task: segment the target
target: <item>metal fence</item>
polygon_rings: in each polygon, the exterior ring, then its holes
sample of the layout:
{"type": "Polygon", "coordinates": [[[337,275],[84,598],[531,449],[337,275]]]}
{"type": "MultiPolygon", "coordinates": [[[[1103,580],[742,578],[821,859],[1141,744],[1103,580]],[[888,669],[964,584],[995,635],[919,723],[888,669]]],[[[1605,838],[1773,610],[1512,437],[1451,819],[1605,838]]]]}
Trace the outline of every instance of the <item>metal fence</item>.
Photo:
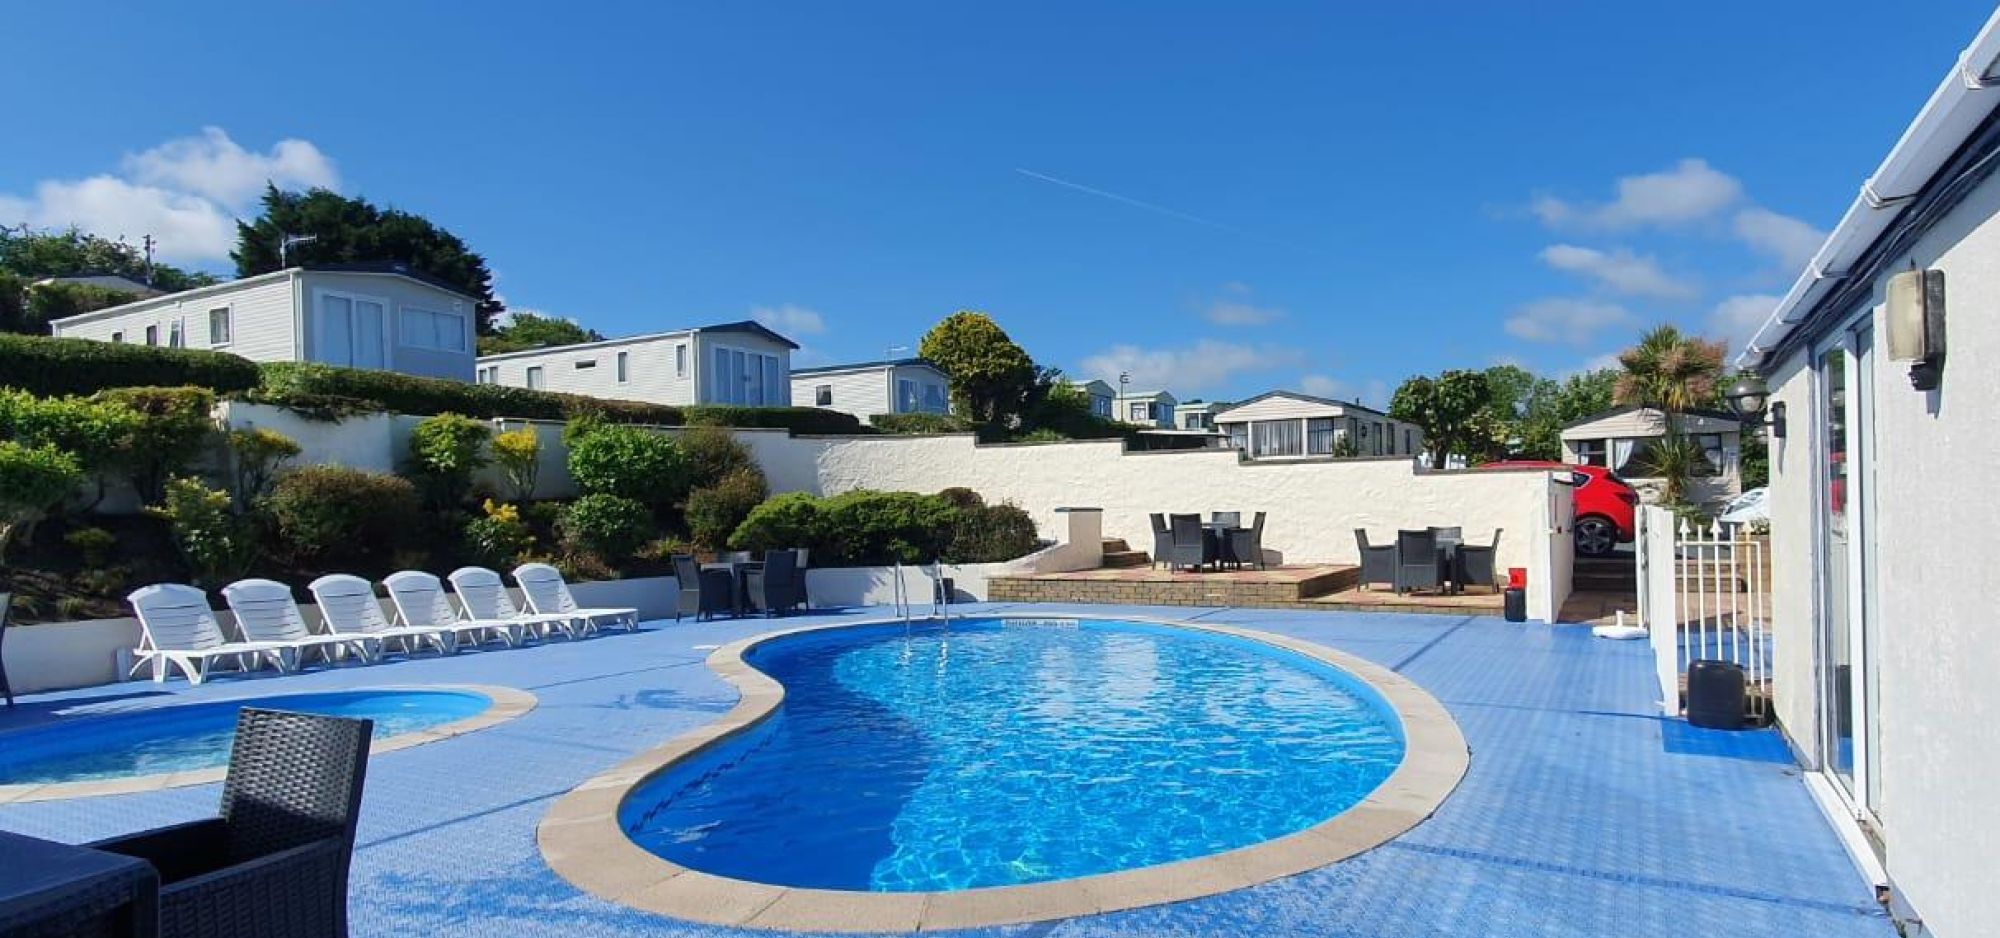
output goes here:
{"type": "Polygon", "coordinates": [[[1732,662],[1745,671],[1751,717],[1762,718],[1768,713],[1772,650],[1770,635],[1769,540],[1742,527],[1715,523],[1702,528],[1662,507],[1647,506],[1640,509],[1636,535],[1640,619],[1649,632],[1663,713],[1678,716],[1683,712],[1683,686],[1689,663],[1700,659],[1732,662]]]}

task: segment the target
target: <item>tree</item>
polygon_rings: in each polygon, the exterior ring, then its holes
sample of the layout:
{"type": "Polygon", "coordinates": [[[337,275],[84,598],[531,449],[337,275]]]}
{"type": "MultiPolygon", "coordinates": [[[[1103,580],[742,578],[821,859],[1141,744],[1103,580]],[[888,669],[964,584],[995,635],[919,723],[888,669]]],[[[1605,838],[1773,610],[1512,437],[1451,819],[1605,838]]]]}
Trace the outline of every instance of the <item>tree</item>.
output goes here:
{"type": "Polygon", "coordinates": [[[101,274],[117,275],[170,293],[217,282],[207,273],[185,271],[165,264],[149,263],[141,251],[124,242],[106,239],[72,228],[56,232],[0,229],[0,332],[47,334],[51,320],[129,302],[137,297],[129,293],[84,284],[33,285],[46,278],[101,274]]]}
{"type": "Polygon", "coordinates": [[[478,353],[484,355],[604,340],[604,335],[569,320],[523,312],[513,313],[505,324],[497,326],[491,335],[482,335],[478,341],[478,353]]]}
{"type": "Polygon", "coordinates": [[[1663,479],[1664,497],[1669,504],[1683,504],[1692,477],[1709,469],[1701,449],[1688,437],[1675,414],[1712,404],[1719,390],[1725,345],[1683,334],[1672,325],[1662,325],[1647,333],[1638,344],[1618,357],[1624,369],[1615,382],[1614,399],[1618,404],[1655,409],[1663,413],[1665,436],[1651,444],[1642,458],[1648,472],[1663,479]]]}
{"type": "Polygon", "coordinates": [[[1478,456],[1483,447],[1481,434],[1488,417],[1493,395],[1485,374],[1476,371],[1449,370],[1434,378],[1416,376],[1405,381],[1393,395],[1389,413],[1394,418],[1418,425],[1423,430],[1430,452],[1432,468],[1445,468],[1449,455],[1458,454],[1470,460],[1478,456]]]}
{"type": "Polygon", "coordinates": [[[1047,392],[1046,375],[1038,369],[1031,357],[983,312],[961,311],[949,316],[924,335],[919,346],[920,354],[941,369],[949,378],[954,404],[962,415],[988,428],[1000,428],[1017,421],[1038,395],[1047,392]]]}
{"type": "Polygon", "coordinates": [[[494,333],[494,317],[505,309],[492,290],[492,275],[483,257],[472,251],[460,238],[423,217],[394,208],[382,209],[361,198],[349,198],[323,188],[291,193],[267,185],[262,214],[249,223],[238,222],[238,247],[232,254],[240,278],[280,269],[284,265],[326,263],[399,262],[446,282],[478,299],[476,314],[479,335],[494,333]],[[316,240],[294,244],[280,260],[280,245],[285,235],[310,236],[316,240]]]}
{"type": "Polygon", "coordinates": [[[1566,425],[1601,412],[1613,406],[1613,387],[1619,373],[1616,369],[1602,369],[1569,376],[1561,382],[1539,378],[1527,401],[1517,443],[1512,453],[1515,458],[1557,460],[1562,457],[1561,432],[1566,425]]]}

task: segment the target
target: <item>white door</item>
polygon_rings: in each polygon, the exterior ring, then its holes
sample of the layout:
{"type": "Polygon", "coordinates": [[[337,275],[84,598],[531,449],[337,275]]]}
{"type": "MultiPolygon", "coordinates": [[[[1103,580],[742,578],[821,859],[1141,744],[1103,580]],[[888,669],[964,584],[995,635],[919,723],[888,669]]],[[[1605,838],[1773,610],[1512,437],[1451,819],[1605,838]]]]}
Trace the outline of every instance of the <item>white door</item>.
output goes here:
{"type": "Polygon", "coordinates": [[[354,334],[352,367],[382,369],[387,367],[386,356],[386,313],[385,304],[369,300],[356,299],[353,304],[354,334]]]}

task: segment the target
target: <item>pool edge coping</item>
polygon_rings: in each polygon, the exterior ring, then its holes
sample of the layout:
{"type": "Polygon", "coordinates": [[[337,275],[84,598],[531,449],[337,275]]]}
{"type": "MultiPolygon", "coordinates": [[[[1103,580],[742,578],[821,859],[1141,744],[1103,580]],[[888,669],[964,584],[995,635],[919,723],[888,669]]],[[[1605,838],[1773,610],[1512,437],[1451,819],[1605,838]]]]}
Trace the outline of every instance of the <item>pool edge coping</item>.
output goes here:
{"type": "Polygon", "coordinates": [[[783,685],[746,663],[743,655],[756,645],[798,634],[898,623],[896,618],[783,628],[730,642],[708,655],[707,666],[741,695],[735,706],[717,719],[621,761],[556,799],[535,828],[542,859],[564,880],[588,894],[633,909],[704,924],[776,930],[859,933],[912,932],[1022,924],[1113,912],[1216,895],[1316,869],[1358,855],[1400,836],[1431,816],[1464,778],[1470,756],[1463,734],[1442,703],[1414,682],[1381,665],[1315,642],[1237,626],[1147,616],[1066,614],[1049,618],[1137,622],[1232,636],[1287,650],[1344,670],[1386,701],[1401,722],[1406,755],[1396,769],[1360,802],[1323,822],[1295,833],[1225,852],[1152,866],[1039,883],[941,892],[866,892],[788,887],[723,877],[688,868],[647,852],[626,836],[618,817],[619,806],[632,788],[721,742],[752,728],[774,713],[784,697],[783,685]]]}
{"type": "MultiPolygon", "coordinates": [[[[375,691],[454,691],[478,693],[492,701],[480,714],[370,742],[370,757],[470,733],[512,720],[534,709],[539,701],[534,694],[516,688],[494,685],[453,683],[449,684],[414,684],[294,691],[294,695],[375,691]]],[[[149,792],[173,788],[223,782],[227,772],[227,764],[210,768],[77,782],[28,783],[0,785],[0,805],[149,792]]],[[[193,700],[118,712],[139,713],[185,705],[229,703],[233,700],[254,700],[258,697],[224,698],[209,700],[193,700]]]]}

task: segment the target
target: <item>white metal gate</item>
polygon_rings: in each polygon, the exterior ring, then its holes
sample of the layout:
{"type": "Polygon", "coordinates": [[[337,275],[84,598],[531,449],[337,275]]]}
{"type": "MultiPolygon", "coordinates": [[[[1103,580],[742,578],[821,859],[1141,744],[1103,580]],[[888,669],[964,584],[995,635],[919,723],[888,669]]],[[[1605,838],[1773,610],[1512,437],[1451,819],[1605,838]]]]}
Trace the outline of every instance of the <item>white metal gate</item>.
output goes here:
{"type": "Polygon", "coordinates": [[[1681,715],[1683,678],[1692,660],[1719,660],[1733,663],[1744,669],[1753,717],[1767,714],[1771,672],[1768,540],[1741,527],[1716,523],[1702,529],[1660,506],[1640,508],[1636,538],[1640,618],[1649,631],[1663,713],[1681,715]]]}

